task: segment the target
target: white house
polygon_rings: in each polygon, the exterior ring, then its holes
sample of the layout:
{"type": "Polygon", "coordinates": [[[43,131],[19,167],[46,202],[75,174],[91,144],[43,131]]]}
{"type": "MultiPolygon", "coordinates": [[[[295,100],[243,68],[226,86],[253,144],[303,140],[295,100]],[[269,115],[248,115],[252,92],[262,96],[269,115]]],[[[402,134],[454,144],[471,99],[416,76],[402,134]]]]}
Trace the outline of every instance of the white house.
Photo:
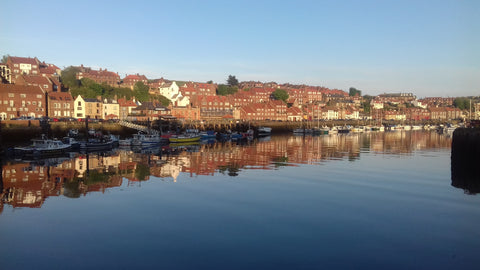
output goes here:
{"type": "Polygon", "coordinates": [[[190,100],[189,97],[183,97],[181,93],[179,87],[176,83],[175,80],[174,82],[162,84],[159,88],[159,93],[167,98],[171,101],[174,106],[186,106],[190,104],[190,100]]]}
{"type": "Polygon", "coordinates": [[[110,100],[106,98],[105,97],[103,104],[104,108],[103,109],[103,119],[119,119],[120,115],[120,107],[119,103],[115,100],[110,100]]]}
{"type": "Polygon", "coordinates": [[[74,117],[77,118],[85,118],[86,112],[85,100],[81,97],[83,96],[78,95],[76,99],[74,101],[74,117]]]}

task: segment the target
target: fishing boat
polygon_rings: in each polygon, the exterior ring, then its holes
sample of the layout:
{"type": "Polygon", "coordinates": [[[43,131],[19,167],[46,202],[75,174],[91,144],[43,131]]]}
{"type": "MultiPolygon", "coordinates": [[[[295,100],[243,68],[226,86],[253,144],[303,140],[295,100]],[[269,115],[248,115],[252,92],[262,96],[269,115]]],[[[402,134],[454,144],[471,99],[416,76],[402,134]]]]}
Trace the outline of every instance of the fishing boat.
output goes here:
{"type": "Polygon", "coordinates": [[[33,139],[31,145],[24,147],[15,147],[14,152],[15,156],[20,157],[40,157],[56,155],[61,154],[67,152],[71,148],[70,144],[63,143],[62,141],[54,139],[48,139],[44,137],[40,139],[33,139]]]}
{"type": "Polygon", "coordinates": [[[90,139],[80,144],[80,149],[84,151],[96,151],[111,150],[114,146],[114,141],[107,137],[103,137],[105,138],[94,138],[90,139]]]}
{"type": "Polygon", "coordinates": [[[148,134],[139,132],[139,133],[133,135],[133,137],[131,141],[131,145],[134,146],[144,146],[158,144],[160,143],[161,139],[160,135],[157,133],[150,133],[148,134]]]}
{"type": "Polygon", "coordinates": [[[169,142],[172,143],[179,143],[194,142],[199,141],[201,138],[202,137],[198,134],[193,134],[185,133],[187,134],[173,135],[169,137],[169,142]]]}
{"type": "Polygon", "coordinates": [[[258,127],[258,136],[267,136],[271,135],[272,128],[271,127],[267,127],[262,126],[258,127]]]}

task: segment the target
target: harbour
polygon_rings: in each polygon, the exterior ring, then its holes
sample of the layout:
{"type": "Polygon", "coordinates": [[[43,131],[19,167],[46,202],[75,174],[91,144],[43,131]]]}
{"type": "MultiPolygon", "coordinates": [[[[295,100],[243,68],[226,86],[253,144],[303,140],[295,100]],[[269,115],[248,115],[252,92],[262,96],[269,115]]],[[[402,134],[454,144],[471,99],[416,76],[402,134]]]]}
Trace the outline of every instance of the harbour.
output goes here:
{"type": "Polygon", "coordinates": [[[314,269],[318,266],[329,268],[371,267],[400,269],[451,268],[474,269],[479,242],[475,226],[480,220],[478,192],[466,185],[460,186],[452,182],[454,170],[450,165],[452,137],[435,131],[403,131],[369,132],[312,136],[274,135],[259,138],[245,144],[233,142],[191,143],[179,146],[163,145],[149,150],[122,147],[100,153],[79,153],[69,157],[41,159],[26,161],[4,160],[2,164],[2,198],[0,226],[0,238],[5,244],[0,249],[5,267],[19,269],[48,267],[53,252],[58,263],[71,263],[73,270],[88,267],[134,267],[147,268],[151,266],[180,269],[205,268],[227,265],[232,269],[245,269],[252,263],[269,269],[287,264],[294,268],[314,269]],[[102,254],[102,261],[91,253],[102,254]],[[28,250],[12,247],[29,246],[28,250]],[[25,259],[20,261],[13,259],[20,256],[25,259]],[[349,254],[345,261],[342,254],[349,254]]]}

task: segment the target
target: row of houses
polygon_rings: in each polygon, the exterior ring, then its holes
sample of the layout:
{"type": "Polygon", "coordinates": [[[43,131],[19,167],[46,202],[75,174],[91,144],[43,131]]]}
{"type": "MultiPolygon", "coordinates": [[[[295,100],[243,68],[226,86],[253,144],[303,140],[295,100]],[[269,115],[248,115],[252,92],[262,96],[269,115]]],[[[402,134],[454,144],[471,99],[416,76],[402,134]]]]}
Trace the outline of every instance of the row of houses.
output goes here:
{"type": "MultiPolygon", "coordinates": [[[[361,96],[350,96],[345,91],[312,86],[254,82],[244,82],[239,86],[243,89],[232,95],[226,96],[217,95],[217,85],[210,83],[184,82],[168,81],[163,79],[151,80],[140,74],[127,75],[122,81],[117,73],[105,69],[95,70],[82,65],[78,67],[77,79],[89,78],[99,83],[106,83],[116,87],[121,85],[133,89],[136,83],[141,82],[150,87],[150,95],[162,95],[171,101],[170,107],[165,107],[154,101],[141,103],[134,100],[114,99],[73,97],[67,92],[62,92],[62,86],[59,77],[61,70],[54,65],[40,61],[36,58],[9,57],[6,64],[0,65],[0,74],[2,81],[0,92],[0,111],[2,119],[9,119],[22,116],[40,117],[45,116],[60,118],[64,117],[106,119],[154,119],[164,116],[195,120],[230,118],[242,120],[262,120],[267,119],[283,121],[296,121],[308,119],[358,119],[366,117],[361,106],[364,101],[361,96]],[[272,93],[280,88],[286,90],[290,96],[286,103],[273,99],[272,93]]],[[[411,93],[400,93],[396,94],[380,94],[369,103],[375,113],[370,117],[391,120],[453,119],[463,117],[460,110],[448,107],[439,107],[439,105],[452,104],[454,99],[430,98],[419,100],[411,93]],[[402,110],[386,110],[385,104],[394,105],[401,105],[402,110]],[[405,103],[413,104],[414,108],[406,108],[405,103]]]]}

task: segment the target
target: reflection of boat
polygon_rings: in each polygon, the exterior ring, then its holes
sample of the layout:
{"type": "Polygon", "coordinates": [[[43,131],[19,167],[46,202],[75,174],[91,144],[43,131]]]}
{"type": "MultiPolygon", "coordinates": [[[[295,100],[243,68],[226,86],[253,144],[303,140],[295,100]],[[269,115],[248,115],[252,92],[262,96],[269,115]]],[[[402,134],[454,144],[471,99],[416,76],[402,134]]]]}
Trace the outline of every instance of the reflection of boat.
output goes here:
{"type": "Polygon", "coordinates": [[[350,128],[346,126],[342,126],[344,127],[338,127],[337,129],[339,134],[340,133],[348,133],[350,132],[350,128]]]}
{"type": "Polygon", "coordinates": [[[71,148],[71,144],[66,144],[59,140],[42,138],[42,139],[32,139],[32,145],[25,147],[15,147],[14,152],[16,156],[24,157],[39,157],[57,155],[65,152],[71,148]]]}
{"type": "Polygon", "coordinates": [[[182,134],[180,135],[172,135],[169,139],[170,142],[173,143],[178,143],[193,142],[197,142],[200,140],[201,136],[196,134],[182,134]]]}
{"type": "Polygon", "coordinates": [[[212,130],[208,131],[204,131],[199,133],[201,137],[202,140],[209,139],[215,139],[216,137],[216,132],[212,130]]]}
{"type": "Polygon", "coordinates": [[[295,134],[312,134],[313,132],[313,130],[312,129],[302,128],[296,128],[298,129],[294,129],[293,132],[295,134]]]}
{"type": "Polygon", "coordinates": [[[90,139],[80,145],[80,149],[82,150],[89,151],[93,151],[108,150],[112,149],[114,145],[114,141],[108,138],[103,138],[99,139],[98,138],[94,139],[90,139]]]}
{"type": "Polygon", "coordinates": [[[132,140],[133,139],[122,139],[124,140],[119,140],[119,146],[122,147],[126,147],[131,146],[132,140]]]}
{"type": "Polygon", "coordinates": [[[258,135],[261,136],[267,136],[271,135],[272,128],[271,127],[267,127],[261,126],[259,127],[258,128],[258,135]]]}

